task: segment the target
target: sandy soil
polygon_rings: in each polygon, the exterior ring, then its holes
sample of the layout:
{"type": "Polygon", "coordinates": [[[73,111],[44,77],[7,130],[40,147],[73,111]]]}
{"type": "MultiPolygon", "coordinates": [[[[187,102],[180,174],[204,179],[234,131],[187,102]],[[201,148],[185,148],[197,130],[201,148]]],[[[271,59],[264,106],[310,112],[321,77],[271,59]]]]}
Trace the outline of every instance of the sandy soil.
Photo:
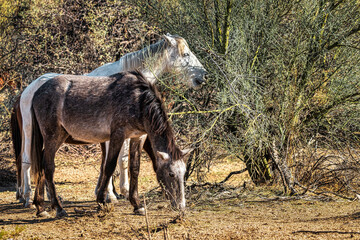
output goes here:
{"type": "MultiPolygon", "coordinates": [[[[68,217],[61,219],[50,218],[46,219],[35,217],[35,208],[25,209],[16,201],[14,187],[13,164],[10,156],[0,155],[1,186],[0,191],[0,239],[150,239],[207,239],[351,239],[360,239],[360,206],[359,202],[344,201],[327,198],[315,198],[314,196],[286,197],[277,196],[278,190],[249,187],[242,187],[247,175],[236,176],[222,186],[215,186],[193,187],[187,194],[188,201],[186,215],[180,219],[178,212],[171,210],[168,203],[155,188],[157,183],[149,161],[143,160],[141,168],[140,184],[140,195],[145,194],[148,211],[148,225],[144,216],[136,216],[132,214],[132,208],[128,200],[122,199],[110,208],[111,212],[97,212],[94,191],[97,180],[99,165],[99,154],[95,151],[92,157],[75,154],[66,154],[64,150],[58,156],[56,160],[57,165],[55,179],[58,192],[64,200],[63,205],[68,213],[68,217]]],[[[225,160],[212,167],[212,174],[208,176],[210,181],[220,181],[232,170],[238,170],[243,167],[235,162],[225,160]]],[[[55,217],[55,212],[50,213],[55,217]]]]}

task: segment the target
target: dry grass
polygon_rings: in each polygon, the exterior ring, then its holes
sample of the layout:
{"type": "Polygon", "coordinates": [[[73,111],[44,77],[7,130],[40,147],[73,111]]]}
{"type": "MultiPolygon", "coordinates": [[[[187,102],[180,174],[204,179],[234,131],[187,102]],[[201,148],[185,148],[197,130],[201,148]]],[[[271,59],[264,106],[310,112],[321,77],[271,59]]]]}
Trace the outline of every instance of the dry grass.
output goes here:
{"type": "MultiPolygon", "coordinates": [[[[277,188],[242,188],[243,182],[247,180],[245,175],[234,176],[231,180],[224,185],[208,185],[201,187],[193,186],[187,193],[188,204],[187,210],[184,216],[180,216],[178,212],[171,210],[168,202],[164,200],[157,189],[153,190],[157,185],[150,161],[146,159],[142,161],[139,187],[141,195],[146,193],[148,217],[148,225],[144,216],[134,216],[129,202],[125,198],[107,209],[111,211],[96,211],[97,205],[95,201],[94,190],[97,180],[99,164],[99,154],[96,150],[88,156],[79,154],[71,148],[59,152],[56,160],[57,166],[55,176],[58,193],[64,198],[64,206],[70,216],[62,219],[40,219],[35,217],[35,209],[24,209],[15,199],[15,193],[13,188],[2,188],[0,192],[0,225],[1,239],[108,239],[149,239],[148,227],[152,239],[319,239],[360,238],[360,212],[358,202],[342,201],[323,201],[328,199],[315,199],[311,197],[281,197],[277,188]]],[[[230,159],[225,159],[213,165],[207,180],[211,182],[220,182],[231,171],[236,170],[241,166],[230,159]]],[[[11,155],[2,158],[3,165],[12,165],[11,155]]]]}

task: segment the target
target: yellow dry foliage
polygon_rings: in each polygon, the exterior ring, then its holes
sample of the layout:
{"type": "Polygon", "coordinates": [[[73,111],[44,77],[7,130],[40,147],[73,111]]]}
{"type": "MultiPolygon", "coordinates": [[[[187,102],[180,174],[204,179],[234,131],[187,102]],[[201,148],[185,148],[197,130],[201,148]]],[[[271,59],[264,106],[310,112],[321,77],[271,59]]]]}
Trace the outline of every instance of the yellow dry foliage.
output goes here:
{"type": "Polygon", "coordinates": [[[10,17],[15,13],[18,8],[19,4],[18,5],[19,1],[17,0],[0,0],[0,26],[2,26],[8,22],[10,17]]]}

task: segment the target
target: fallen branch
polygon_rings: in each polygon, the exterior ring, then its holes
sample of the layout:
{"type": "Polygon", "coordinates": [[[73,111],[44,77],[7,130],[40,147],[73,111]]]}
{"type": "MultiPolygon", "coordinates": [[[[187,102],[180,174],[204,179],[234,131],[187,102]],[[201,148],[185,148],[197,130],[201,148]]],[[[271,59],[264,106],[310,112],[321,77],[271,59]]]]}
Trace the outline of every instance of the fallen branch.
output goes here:
{"type": "Polygon", "coordinates": [[[301,230],[299,231],[291,232],[294,234],[299,233],[303,233],[320,234],[352,234],[350,235],[356,234],[360,234],[360,232],[353,232],[337,231],[313,231],[305,230],[301,230]]]}
{"type": "Polygon", "coordinates": [[[328,194],[331,194],[344,199],[353,201],[360,198],[358,196],[355,192],[355,197],[351,198],[340,194],[339,193],[327,191],[317,192],[314,190],[310,189],[310,187],[306,187],[302,185],[296,181],[295,181],[294,185],[296,185],[303,189],[305,191],[302,193],[297,195],[305,195],[308,191],[314,194],[318,195],[322,195],[328,197],[329,197],[328,194]]]}
{"type": "Polygon", "coordinates": [[[247,171],[247,168],[237,171],[230,172],[228,176],[222,181],[219,183],[221,184],[225,183],[227,181],[231,178],[232,175],[239,174],[243,173],[247,171]]]}
{"type": "Polygon", "coordinates": [[[237,171],[230,172],[226,178],[220,182],[216,183],[218,182],[213,183],[207,182],[200,184],[193,183],[193,184],[188,186],[186,187],[191,189],[195,187],[200,187],[211,186],[218,187],[220,186],[231,178],[232,175],[239,174],[243,173],[247,171],[247,168],[237,171]]]}

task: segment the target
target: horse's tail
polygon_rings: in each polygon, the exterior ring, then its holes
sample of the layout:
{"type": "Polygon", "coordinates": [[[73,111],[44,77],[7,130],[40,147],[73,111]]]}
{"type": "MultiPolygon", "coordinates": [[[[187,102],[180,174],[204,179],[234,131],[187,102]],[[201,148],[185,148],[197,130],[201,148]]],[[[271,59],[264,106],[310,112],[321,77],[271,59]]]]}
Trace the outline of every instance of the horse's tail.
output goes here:
{"type": "Polygon", "coordinates": [[[32,121],[33,122],[32,126],[33,126],[32,132],[31,151],[31,166],[32,174],[33,172],[35,178],[35,182],[38,182],[38,180],[41,176],[43,172],[44,168],[43,161],[43,139],[39,126],[33,107],[31,107],[32,121]]]}
{"type": "MultiPolygon", "coordinates": [[[[21,129],[22,121],[20,113],[20,98],[18,98],[15,103],[12,110],[11,115],[11,130],[12,140],[15,157],[17,172],[17,188],[19,188],[21,184],[22,180],[21,178],[22,174],[21,168],[22,162],[21,154],[22,140],[22,136],[21,129]]],[[[20,198],[19,192],[17,192],[16,199],[20,198]]]]}

